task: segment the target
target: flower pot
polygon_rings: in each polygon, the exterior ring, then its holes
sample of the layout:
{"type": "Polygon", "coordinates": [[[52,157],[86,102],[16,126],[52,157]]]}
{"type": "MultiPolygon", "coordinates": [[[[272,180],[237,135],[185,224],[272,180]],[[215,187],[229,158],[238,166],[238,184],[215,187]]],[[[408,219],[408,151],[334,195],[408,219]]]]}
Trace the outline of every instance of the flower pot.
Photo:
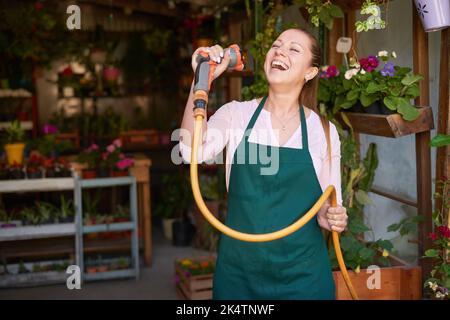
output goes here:
{"type": "Polygon", "coordinates": [[[387,115],[394,114],[397,112],[393,110],[392,110],[387,107],[386,106],[383,101],[380,101],[378,102],[381,114],[387,115]]]}
{"type": "Polygon", "coordinates": [[[15,169],[11,169],[9,173],[9,179],[13,180],[24,179],[25,179],[25,172],[20,168],[13,168],[15,169]]]}
{"type": "Polygon", "coordinates": [[[364,108],[359,101],[357,103],[350,108],[346,110],[349,112],[363,113],[365,112],[364,108]]]}
{"type": "Polygon", "coordinates": [[[30,179],[39,179],[43,177],[42,171],[40,170],[36,171],[30,172],[27,171],[27,178],[30,179]]]}
{"type": "Polygon", "coordinates": [[[58,176],[57,173],[54,168],[50,168],[45,170],[45,177],[48,178],[54,178],[58,176]]]}
{"type": "Polygon", "coordinates": [[[90,169],[83,169],[82,172],[82,178],[85,179],[93,179],[97,177],[97,173],[96,170],[90,169]]]}
{"type": "Polygon", "coordinates": [[[97,171],[97,176],[101,178],[105,178],[110,176],[110,169],[108,168],[99,168],[97,171]]]}
{"type": "Polygon", "coordinates": [[[375,102],[370,105],[364,108],[365,113],[372,114],[381,114],[381,110],[379,105],[378,102],[375,102]]]}
{"type": "Polygon", "coordinates": [[[129,176],[129,174],[128,170],[113,170],[112,172],[112,176],[115,177],[124,177],[129,176]]]}
{"type": "Polygon", "coordinates": [[[450,0],[415,0],[416,8],[422,22],[425,31],[428,32],[438,31],[439,30],[444,29],[450,26],[450,0]]]}
{"type": "Polygon", "coordinates": [[[181,219],[183,220],[178,220],[172,223],[172,233],[173,237],[172,242],[174,246],[189,246],[191,243],[195,233],[195,228],[190,222],[188,219],[181,219]]]}
{"type": "Polygon", "coordinates": [[[24,153],[25,145],[24,143],[15,143],[13,144],[7,144],[4,146],[7,158],[8,163],[9,165],[13,165],[15,163],[19,164],[19,165],[23,163],[23,157],[24,153]]]}
{"type": "Polygon", "coordinates": [[[57,172],[57,176],[60,177],[72,177],[72,171],[69,169],[62,169],[58,174],[57,172]]]}
{"type": "Polygon", "coordinates": [[[166,239],[171,240],[172,240],[173,236],[172,229],[172,225],[175,220],[176,219],[170,218],[163,218],[162,222],[163,224],[163,233],[166,239]]]}

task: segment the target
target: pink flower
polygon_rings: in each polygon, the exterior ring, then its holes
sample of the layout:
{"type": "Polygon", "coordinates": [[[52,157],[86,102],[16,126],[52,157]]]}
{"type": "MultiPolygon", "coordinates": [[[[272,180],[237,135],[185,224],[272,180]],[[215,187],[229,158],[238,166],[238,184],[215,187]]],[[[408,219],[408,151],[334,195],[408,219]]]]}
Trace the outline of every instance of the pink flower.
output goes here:
{"type": "Polygon", "coordinates": [[[94,143],[86,149],[86,152],[89,153],[95,151],[99,149],[98,145],[97,145],[94,143]]]}
{"type": "Polygon", "coordinates": [[[116,148],[115,145],[112,144],[107,147],[107,151],[110,153],[113,153],[114,152],[116,148]]]}
{"type": "Polygon", "coordinates": [[[438,235],[437,235],[434,233],[429,233],[428,237],[433,241],[435,241],[439,238],[438,235]]]}
{"type": "Polygon", "coordinates": [[[121,148],[122,144],[121,140],[120,139],[116,139],[113,141],[113,145],[117,147],[117,148],[121,148]]]}
{"type": "Polygon", "coordinates": [[[105,152],[103,153],[102,154],[102,160],[106,160],[108,158],[108,154],[109,153],[105,152]]]}
{"type": "Polygon", "coordinates": [[[361,66],[364,70],[368,72],[372,72],[377,67],[379,63],[378,59],[374,56],[372,55],[370,55],[366,58],[362,58],[359,62],[361,66]]]}
{"type": "Polygon", "coordinates": [[[442,236],[450,239],[450,229],[446,226],[442,225],[437,228],[439,232],[442,236]]]}
{"type": "Polygon", "coordinates": [[[120,160],[116,163],[116,167],[120,170],[124,170],[132,166],[133,164],[133,159],[127,158],[120,160]]]}
{"type": "Polygon", "coordinates": [[[56,134],[58,132],[58,128],[54,125],[50,124],[45,124],[43,128],[43,133],[46,134],[56,134]]]}
{"type": "Polygon", "coordinates": [[[327,76],[327,78],[334,77],[338,75],[339,75],[339,71],[336,66],[332,65],[331,65],[327,68],[326,72],[327,76]]]}

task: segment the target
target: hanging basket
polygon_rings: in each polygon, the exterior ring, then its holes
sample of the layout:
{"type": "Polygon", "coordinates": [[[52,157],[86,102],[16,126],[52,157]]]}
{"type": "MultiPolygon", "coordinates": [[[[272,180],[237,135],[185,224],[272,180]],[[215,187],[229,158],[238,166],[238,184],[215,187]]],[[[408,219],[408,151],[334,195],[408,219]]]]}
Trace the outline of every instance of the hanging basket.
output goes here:
{"type": "Polygon", "coordinates": [[[415,0],[415,5],[422,22],[422,24],[426,32],[431,32],[441,30],[446,28],[450,26],[450,0],[415,0]]]}

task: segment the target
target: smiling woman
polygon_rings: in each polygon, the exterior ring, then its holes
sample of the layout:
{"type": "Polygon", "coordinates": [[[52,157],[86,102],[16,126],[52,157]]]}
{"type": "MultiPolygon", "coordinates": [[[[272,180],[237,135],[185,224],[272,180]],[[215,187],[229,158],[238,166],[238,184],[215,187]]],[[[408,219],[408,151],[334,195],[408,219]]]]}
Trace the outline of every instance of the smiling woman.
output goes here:
{"type": "MultiPolygon", "coordinates": [[[[202,162],[215,158],[226,146],[226,180],[228,191],[228,208],[226,226],[242,232],[259,234],[276,231],[287,226],[305,214],[317,200],[328,185],[333,184],[337,191],[338,207],[330,208],[328,203],[323,206],[316,219],[311,220],[300,230],[282,239],[264,243],[252,243],[244,242],[222,235],[214,277],[213,294],[214,299],[335,299],[335,291],[327,249],[320,228],[342,232],[347,224],[346,209],[341,206],[342,200],[340,185],[340,143],[336,128],[319,114],[317,107],[317,82],[321,55],[316,39],[302,29],[288,29],[279,36],[267,53],[263,67],[269,86],[267,96],[243,102],[233,101],[224,105],[204,124],[205,139],[200,148],[198,160],[202,162]],[[264,171],[267,157],[278,164],[277,169],[268,173],[264,171]],[[266,155],[261,153],[268,148],[270,152],[266,155]],[[216,139],[219,131],[222,139],[216,139]]],[[[180,149],[184,159],[190,161],[193,130],[192,93],[187,103],[182,124],[180,149]]],[[[217,77],[228,67],[229,53],[217,45],[212,47],[196,49],[192,58],[192,68],[196,69],[196,56],[201,51],[207,51],[211,59],[218,64],[213,78],[217,77]]]]}

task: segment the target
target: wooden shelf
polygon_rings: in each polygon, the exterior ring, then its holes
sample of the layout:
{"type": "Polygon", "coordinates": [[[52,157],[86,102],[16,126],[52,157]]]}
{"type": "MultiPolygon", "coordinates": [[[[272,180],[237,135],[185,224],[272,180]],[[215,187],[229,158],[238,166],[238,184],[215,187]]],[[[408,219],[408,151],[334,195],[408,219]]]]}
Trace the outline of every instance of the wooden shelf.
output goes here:
{"type": "Polygon", "coordinates": [[[4,275],[0,276],[0,288],[22,287],[40,285],[61,284],[65,284],[68,275],[64,272],[56,271],[51,271],[49,272],[41,272],[37,273],[33,272],[32,273],[16,274],[12,274],[4,275]]]}
{"type": "MultiPolygon", "coordinates": [[[[348,118],[355,132],[379,136],[394,138],[416,133],[428,131],[434,128],[433,116],[431,107],[418,107],[420,114],[416,120],[412,121],[405,121],[400,114],[382,115],[361,113],[345,112],[345,114],[348,118]]],[[[348,128],[340,116],[336,117],[345,128],[348,128]]]]}
{"type": "Polygon", "coordinates": [[[37,192],[54,191],[73,190],[75,182],[73,178],[41,178],[37,179],[30,179],[12,180],[8,180],[0,181],[0,193],[28,192],[37,192]]]}

